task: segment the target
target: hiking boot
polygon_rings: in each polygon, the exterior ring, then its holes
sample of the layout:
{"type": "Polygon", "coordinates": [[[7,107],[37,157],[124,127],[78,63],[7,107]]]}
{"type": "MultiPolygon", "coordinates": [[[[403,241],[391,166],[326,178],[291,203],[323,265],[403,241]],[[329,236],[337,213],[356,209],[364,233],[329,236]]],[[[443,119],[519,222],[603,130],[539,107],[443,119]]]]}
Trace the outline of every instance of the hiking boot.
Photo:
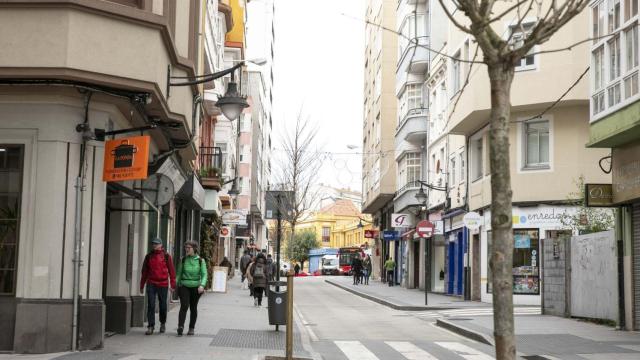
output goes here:
{"type": "Polygon", "coordinates": [[[183,327],[178,327],[177,331],[177,335],[180,336],[184,335],[183,334],[183,327]]]}
{"type": "Polygon", "coordinates": [[[194,328],[189,328],[187,335],[189,336],[193,336],[194,334],[194,328]]]}
{"type": "Polygon", "coordinates": [[[164,322],[163,324],[161,324],[159,331],[159,333],[165,333],[166,329],[164,322]]]}
{"type": "Polygon", "coordinates": [[[154,327],[148,327],[146,333],[145,331],[145,335],[152,335],[154,332],[154,327]]]}

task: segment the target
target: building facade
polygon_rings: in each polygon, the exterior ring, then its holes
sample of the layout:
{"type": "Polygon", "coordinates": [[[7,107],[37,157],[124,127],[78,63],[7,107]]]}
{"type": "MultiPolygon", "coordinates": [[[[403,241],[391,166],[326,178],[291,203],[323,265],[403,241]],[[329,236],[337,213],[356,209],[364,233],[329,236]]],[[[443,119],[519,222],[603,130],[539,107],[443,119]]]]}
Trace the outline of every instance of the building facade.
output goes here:
{"type": "Polygon", "coordinates": [[[639,61],[638,56],[638,5],[636,1],[619,2],[604,0],[591,2],[588,11],[590,13],[589,36],[602,37],[591,44],[590,50],[590,120],[587,147],[594,149],[601,148],[610,155],[603,163],[606,170],[612,173],[612,205],[617,207],[616,230],[617,250],[620,271],[618,295],[621,300],[619,312],[620,316],[618,323],[624,328],[631,330],[640,330],[640,143],[640,128],[638,82],[639,61]],[[605,33],[613,35],[604,37],[605,33]]]}
{"type": "MultiPolygon", "coordinates": [[[[105,331],[124,333],[132,326],[143,326],[144,296],[139,290],[140,270],[150,239],[160,236],[175,259],[180,259],[183,241],[198,239],[200,214],[203,204],[203,191],[196,173],[199,145],[200,101],[204,89],[198,86],[168,86],[168,76],[192,77],[203,72],[202,30],[205,16],[202,1],[103,1],[13,2],[0,5],[0,43],[7,51],[0,55],[0,133],[2,234],[3,259],[0,265],[0,318],[3,325],[0,335],[0,351],[40,353],[102,347],[105,331]],[[105,143],[96,136],[96,129],[123,130],[156,125],[143,133],[150,136],[148,174],[165,174],[174,188],[165,204],[155,203],[139,192],[141,181],[105,182],[102,175],[105,143]]],[[[137,133],[108,136],[106,140],[141,134],[137,133]]]]}
{"type": "MultiPolygon", "coordinates": [[[[396,190],[395,131],[397,120],[395,89],[395,72],[398,51],[396,35],[382,29],[384,27],[392,29],[396,28],[396,16],[397,0],[368,0],[365,17],[371,24],[367,24],[365,28],[364,122],[363,131],[363,185],[362,193],[363,199],[362,212],[373,216],[374,227],[381,230],[390,229],[391,216],[394,210],[393,198],[396,190]]],[[[388,255],[393,257],[397,256],[398,246],[377,239],[373,247],[381,250],[373,257],[374,275],[379,274],[383,259],[388,255]]]]}

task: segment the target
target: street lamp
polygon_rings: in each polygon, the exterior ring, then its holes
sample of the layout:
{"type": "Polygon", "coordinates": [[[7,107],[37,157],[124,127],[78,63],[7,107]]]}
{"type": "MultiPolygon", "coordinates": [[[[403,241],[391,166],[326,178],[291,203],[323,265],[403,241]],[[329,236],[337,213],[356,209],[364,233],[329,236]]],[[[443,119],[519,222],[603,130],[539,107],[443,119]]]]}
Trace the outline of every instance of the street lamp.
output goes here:
{"type": "Polygon", "coordinates": [[[424,192],[422,184],[421,185],[421,186],[418,192],[419,193],[416,193],[415,197],[421,205],[422,204],[427,205],[427,201],[428,197],[426,193],[424,192]]]}
{"type": "Polygon", "coordinates": [[[237,84],[233,80],[233,73],[232,75],[232,80],[228,83],[226,92],[224,96],[220,97],[216,103],[216,105],[221,111],[225,117],[231,120],[237,119],[242,112],[244,108],[248,107],[249,105],[246,100],[246,97],[241,96],[238,92],[237,88],[237,84]]]}

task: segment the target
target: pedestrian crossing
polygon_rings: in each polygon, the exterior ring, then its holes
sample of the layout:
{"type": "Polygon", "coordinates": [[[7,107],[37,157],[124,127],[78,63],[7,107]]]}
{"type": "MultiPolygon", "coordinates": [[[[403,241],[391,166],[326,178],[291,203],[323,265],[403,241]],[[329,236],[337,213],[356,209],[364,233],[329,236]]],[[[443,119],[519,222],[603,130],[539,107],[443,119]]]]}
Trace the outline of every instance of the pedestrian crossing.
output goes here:
{"type": "MultiPolygon", "coordinates": [[[[484,307],[482,308],[467,308],[447,310],[435,310],[420,312],[412,312],[410,313],[423,318],[433,318],[435,319],[439,318],[460,317],[493,316],[493,307],[484,307]]],[[[514,307],[514,315],[541,315],[541,311],[540,307],[514,307]]]]}
{"type": "MultiPolygon", "coordinates": [[[[390,349],[384,349],[382,352],[378,345],[374,347],[381,353],[377,354],[360,341],[334,341],[334,343],[342,353],[349,360],[389,360],[393,359],[402,360],[443,360],[456,359],[473,360],[493,360],[494,357],[474,348],[459,342],[451,341],[440,341],[431,343],[427,345],[423,344],[420,347],[411,342],[405,341],[385,341],[384,344],[390,349]]],[[[372,342],[368,342],[370,347],[372,342]]]]}

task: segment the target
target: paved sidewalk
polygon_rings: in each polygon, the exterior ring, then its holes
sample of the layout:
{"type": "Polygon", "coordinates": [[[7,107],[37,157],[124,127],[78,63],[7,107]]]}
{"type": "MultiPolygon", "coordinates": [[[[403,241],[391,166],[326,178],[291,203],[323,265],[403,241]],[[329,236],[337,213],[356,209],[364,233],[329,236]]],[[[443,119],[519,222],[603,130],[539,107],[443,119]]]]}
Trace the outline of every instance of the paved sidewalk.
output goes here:
{"type": "MultiPolygon", "coordinates": [[[[125,335],[116,335],[106,339],[103,350],[74,353],[25,356],[21,355],[0,355],[0,359],[59,360],[85,359],[90,360],[106,359],[137,360],[145,359],[162,360],[211,360],[259,359],[265,356],[284,356],[285,340],[285,327],[281,325],[280,332],[274,332],[274,326],[268,326],[268,311],[265,297],[262,307],[257,308],[253,306],[253,298],[248,295],[248,290],[240,290],[240,280],[236,277],[230,280],[227,293],[206,293],[200,300],[195,336],[176,337],[177,322],[179,306],[169,312],[167,322],[167,333],[144,336],[145,328],[135,328],[125,335]]],[[[312,358],[306,333],[301,334],[298,327],[299,319],[294,322],[294,356],[312,358]]]]}
{"type": "Polygon", "coordinates": [[[449,296],[433,293],[428,293],[428,306],[425,306],[425,298],[424,291],[416,289],[409,289],[399,286],[390,287],[386,284],[380,282],[371,280],[369,285],[353,285],[352,277],[344,276],[333,276],[331,277],[325,277],[325,282],[341,288],[357,295],[379,303],[397,310],[414,311],[437,310],[442,310],[464,308],[476,308],[491,307],[491,304],[473,301],[463,301],[460,297],[449,296]]]}

